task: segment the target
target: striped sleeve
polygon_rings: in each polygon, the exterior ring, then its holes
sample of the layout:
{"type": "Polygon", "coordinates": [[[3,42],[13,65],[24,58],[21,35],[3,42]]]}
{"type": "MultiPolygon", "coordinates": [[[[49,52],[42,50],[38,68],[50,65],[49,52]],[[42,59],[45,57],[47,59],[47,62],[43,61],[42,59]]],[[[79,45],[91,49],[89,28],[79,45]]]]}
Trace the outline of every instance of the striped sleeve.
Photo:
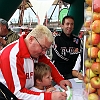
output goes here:
{"type": "Polygon", "coordinates": [[[25,100],[51,100],[51,93],[44,93],[36,92],[32,91],[25,87],[26,82],[26,78],[23,67],[23,63],[24,63],[23,59],[19,59],[18,56],[19,52],[17,51],[19,51],[18,44],[16,44],[16,41],[15,43],[8,46],[6,47],[8,48],[3,50],[1,55],[0,58],[0,68],[1,66],[0,73],[0,81],[9,88],[10,91],[15,94],[18,99],[25,100]],[[21,60],[20,61],[19,63],[17,59],[21,60]],[[6,64],[5,62],[6,60],[6,64]]]}

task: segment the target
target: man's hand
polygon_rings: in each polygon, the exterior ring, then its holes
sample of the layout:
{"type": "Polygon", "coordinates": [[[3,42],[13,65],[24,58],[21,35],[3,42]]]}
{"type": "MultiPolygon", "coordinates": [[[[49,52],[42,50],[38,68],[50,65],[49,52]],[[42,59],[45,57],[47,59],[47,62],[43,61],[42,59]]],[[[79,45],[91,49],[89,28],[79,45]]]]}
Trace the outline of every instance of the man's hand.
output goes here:
{"type": "Polygon", "coordinates": [[[65,90],[67,90],[67,87],[65,86],[70,86],[68,87],[72,88],[72,85],[70,81],[68,80],[63,80],[61,81],[60,81],[59,85],[65,90]]]}
{"type": "Polygon", "coordinates": [[[79,80],[83,80],[83,76],[80,72],[77,77],[78,77],[79,80]]]}
{"type": "Polygon", "coordinates": [[[64,92],[52,92],[51,96],[52,100],[66,100],[67,96],[68,95],[64,92]]]}

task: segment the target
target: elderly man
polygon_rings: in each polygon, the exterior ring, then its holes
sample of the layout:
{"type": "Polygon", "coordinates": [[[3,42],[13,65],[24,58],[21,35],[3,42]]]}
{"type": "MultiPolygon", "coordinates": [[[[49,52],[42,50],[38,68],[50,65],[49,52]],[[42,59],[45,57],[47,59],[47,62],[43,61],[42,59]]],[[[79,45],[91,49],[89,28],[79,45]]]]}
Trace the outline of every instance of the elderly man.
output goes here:
{"type": "Polygon", "coordinates": [[[0,19],[0,37],[2,37],[5,41],[6,43],[2,46],[4,47],[8,45],[10,43],[18,39],[19,39],[19,35],[15,33],[8,28],[8,24],[7,21],[1,18],[0,19]]]}
{"type": "Polygon", "coordinates": [[[55,81],[58,84],[63,88],[66,90],[67,89],[66,87],[67,85],[71,87],[71,83],[67,80],[63,80],[65,79],[60,74],[48,57],[45,55],[48,48],[50,48],[51,45],[53,41],[53,37],[51,32],[47,27],[42,25],[38,25],[26,36],[27,35],[22,35],[18,40],[12,43],[8,46],[7,46],[1,51],[0,63],[1,68],[0,73],[0,82],[1,82],[9,88],[11,92],[15,94],[18,99],[25,100],[66,100],[67,95],[66,94],[65,92],[47,92],[42,93],[31,91],[30,88],[34,86],[34,63],[40,62],[44,62],[45,63],[51,67],[52,73],[51,72],[52,77],[55,81]]]}

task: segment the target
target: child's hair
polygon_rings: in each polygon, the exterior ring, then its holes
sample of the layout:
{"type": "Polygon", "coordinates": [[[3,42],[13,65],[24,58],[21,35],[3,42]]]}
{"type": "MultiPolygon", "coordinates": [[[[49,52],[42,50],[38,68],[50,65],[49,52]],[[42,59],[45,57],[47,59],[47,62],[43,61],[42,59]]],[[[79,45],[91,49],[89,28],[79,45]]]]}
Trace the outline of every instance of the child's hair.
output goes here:
{"type": "Polygon", "coordinates": [[[37,80],[42,81],[43,78],[46,74],[47,76],[48,71],[51,72],[51,68],[46,64],[42,62],[38,62],[40,63],[35,63],[34,68],[34,85],[36,85],[36,80],[39,79],[37,80]]]}

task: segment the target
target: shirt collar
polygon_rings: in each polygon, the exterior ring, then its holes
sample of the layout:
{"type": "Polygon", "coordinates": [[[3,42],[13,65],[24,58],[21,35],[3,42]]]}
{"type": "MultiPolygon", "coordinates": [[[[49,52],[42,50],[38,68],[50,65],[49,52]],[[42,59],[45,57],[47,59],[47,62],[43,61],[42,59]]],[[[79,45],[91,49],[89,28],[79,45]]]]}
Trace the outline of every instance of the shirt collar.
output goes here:
{"type": "Polygon", "coordinates": [[[19,39],[19,48],[21,57],[28,58],[30,58],[31,57],[27,47],[25,41],[24,40],[26,36],[27,35],[22,35],[19,39]]]}
{"type": "Polygon", "coordinates": [[[61,36],[66,40],[72,40],[73,38],[72,32],[70,36],[71,37],[66,36],[66,35],[62,30],[61,36]]]}

